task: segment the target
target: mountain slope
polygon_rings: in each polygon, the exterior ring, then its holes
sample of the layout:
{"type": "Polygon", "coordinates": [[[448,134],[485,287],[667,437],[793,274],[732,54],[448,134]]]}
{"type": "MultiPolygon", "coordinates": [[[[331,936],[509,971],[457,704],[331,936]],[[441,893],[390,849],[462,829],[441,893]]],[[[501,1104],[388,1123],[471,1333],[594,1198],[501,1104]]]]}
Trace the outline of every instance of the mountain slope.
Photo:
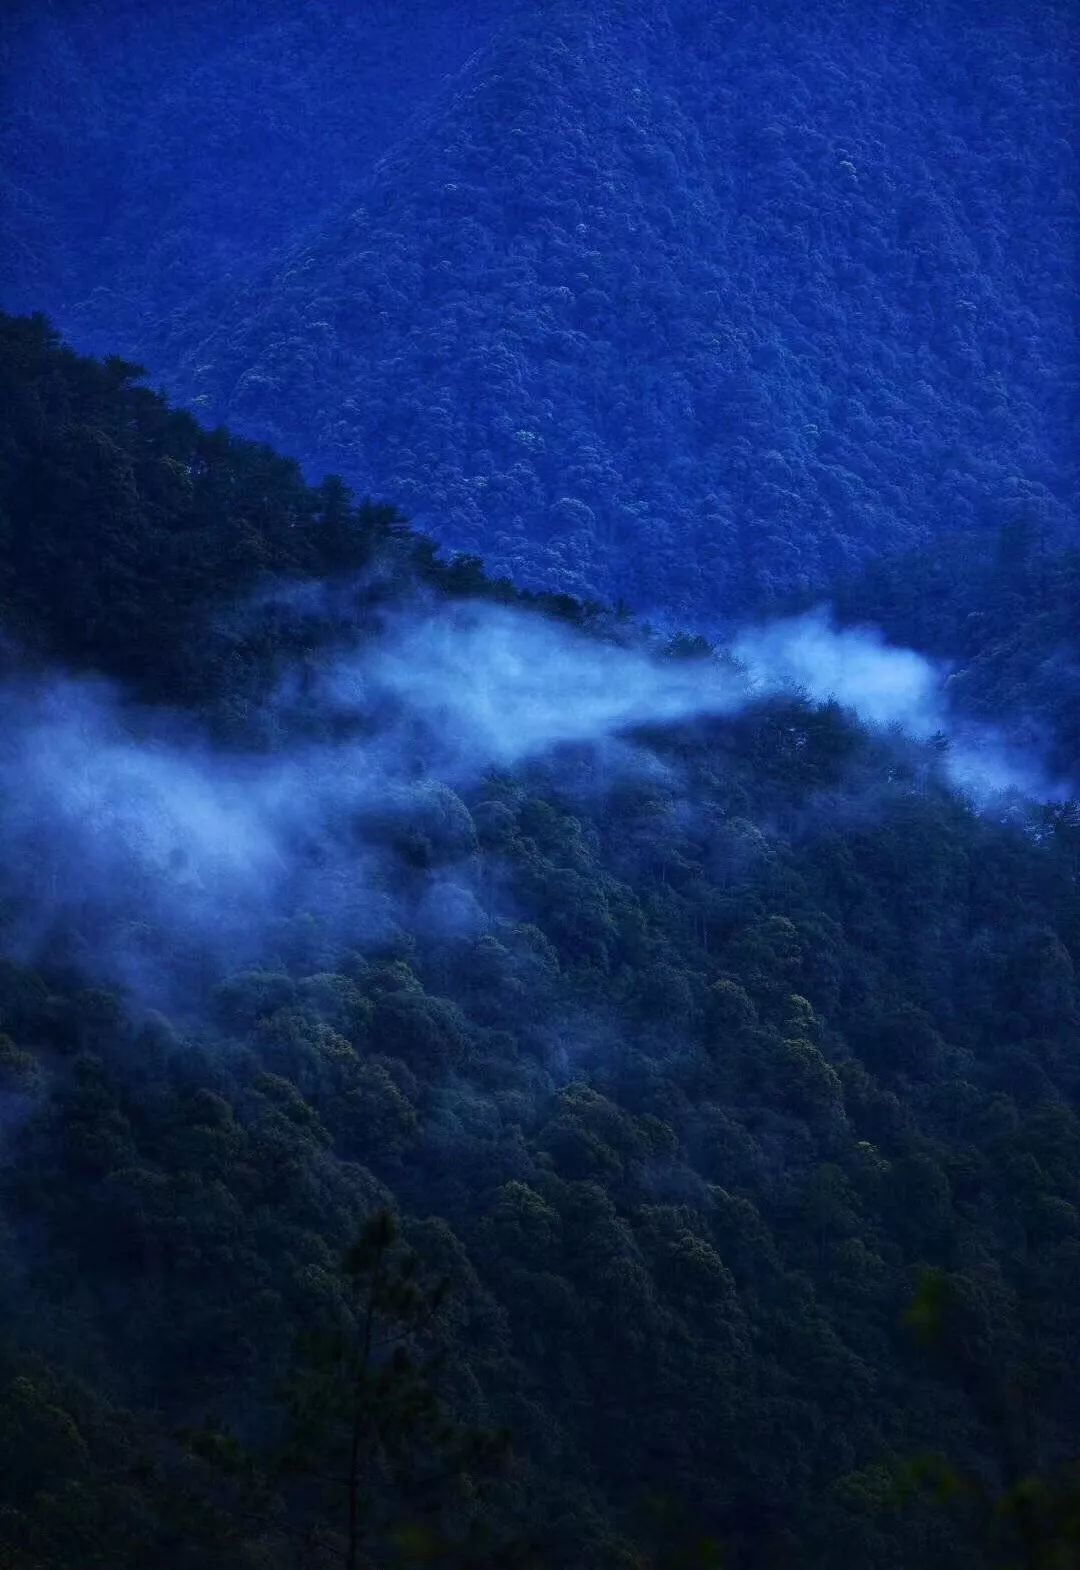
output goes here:
{"type": "Polygon", "coordinates": [[[22,1570],[84,1570],[88,1539],[109,1570],[294,1570],[300,1554],[345,1564],[347,1434],[324,1420],[341,1408],[340,1338],[363,1336],[364,1226],[392,1204],[421,1263],[379,1307],[414,1328],[375,1369],[380,1405],[361,1511],[374,1562],[612,1570],[725,1560],[737,1570],[852,1564],[986,1570],[1066,1546],[1075,1437],[1080,1250],[1080,835],[1075,808],[999,803],[981,815],[945,786],[938,746],[863,729],[834,703],[751,699],[728,662],[562,600],[537,606],[468,563],[442,564],[393,515],[302,484],[294,465],[170,410],[115,361],[101,366],[61,349],[43,321],[2,321],[0,352],[12,398],[0,416],[0,508],[19,571],[5,586],[0,805],[0,1557],[22,1570]],[[453,1436],[509,1427],[517,1460],[494,1474],[453,1436]],[[407,1318],[429,1276],[453,1286],[430,1325],[407,1318]],[[435,1417],[411,1358],[437,1351],[435,1417]]]}
{"type": "MultiPolygon", "coordinates": [[[[1075,534],[1075,465],[1069,450],[1076,354],[1070,271],[1077,233],[1076,185],[1068,138],[1075,93],[1073,35],[1064,8],[998,1],[975,18],[967,5],[771,4],[729,14],[697,0],[660,4],[532,4],[491,32],[426,118],[369,166],[352,194],[284,258],[186,309],[174,297],[132,346],[185,402],[390,499],[455,548],[480,551],[498,573],[708,624],[771,595],[822,583],[878,554],[913,547],[944,529],[991,529],[1025,497],[1056,539],[1075,534]]],[[[149,213],[119,206],[115,232],[121,248],[145,232],[149,213]]],[[[88,330],[93,309],[60,321],[88,330]]]]}
{"type": "Polygon", "coordinates": [[[363,183],[381,154],[430,113],[464,61],[511,13],[487,0],[461,0],[441,5],[422,0],[367,0],[362,6],[319,0],[299,8],[285,0],[193,0],[168,10],[126,0],[17,2],[5,8],[3,45],[8,68],[0,90],[0,220],[8,261],[2,287],[6,309],[50,312],[91,351],[154,358],[170,318],[222,282],[249,277],[363,183]]]}

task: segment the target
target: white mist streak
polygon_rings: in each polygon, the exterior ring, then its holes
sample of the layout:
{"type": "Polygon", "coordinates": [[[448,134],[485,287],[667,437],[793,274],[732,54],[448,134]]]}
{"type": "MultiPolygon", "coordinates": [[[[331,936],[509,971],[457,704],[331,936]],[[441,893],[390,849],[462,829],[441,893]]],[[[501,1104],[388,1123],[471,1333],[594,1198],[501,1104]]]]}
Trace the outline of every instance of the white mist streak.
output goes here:
{"type": "MultiPolygon", "coordinates": [[[[491,767],[509,767],[568,743],[610,743],[614,769],[645,767],[650,754],[618,740],[640,728],[742,711],[758,697],[794,689],[817,701],[834,698],[872,726],[896,726],[916,738],[947,735],[944,764],[955,784],[979,804],[1009,790],[1045,797],[1056,794],[988,729],[956,728],[942,696],[945,671],[909,650],[891,648],[873,630],[834,630],[822,612],[743,632],[732,646],[748,677],[720,660],[683,660],[603,643],[534,613],[467,603],[394,622],[376,645],[337,656],[306,691],[315,707],[313,730],[344,739],[293,744],[269,754],[240,755],[215,748],[174,717],[124,708],[120,695],[102,684],[61,679],[0,689],[0,887],[29,912],[25,943],[30,946],[69,912],[81,931],[149,922],[176,939],[224,952],[254,945],[275,922],[312,912],[360,941],[396,920],[397,874],[386,859],[387,825],[440,810],[438,791],[475,782],[491,767]]],[[[131,978],[133,961],[122,940],[110,968],[131,978]]],[[[469,818],[451,798],[444,810],[469,818]]]]}
{"type": "Polygon", "coordinates": [[[737,710],[747,702],[746,686],[718,663],[677,661],[603,643],[545,618],[499,607],[465,603],[427,619],[402,622],[373,654],[339,664],[328,678],[328,688],[337,702],[379,691],[390,693],[431,728],[451,772],[468,774],[495,764],[505,767],[565,743],[600,741],[639,727],[737,710]]]}
{"type": "Polygon", "coordinates": [[[731,651],[745,667],[758,694],[798,691],[817,703],[834,700],[854,712],[865,725],[897,728],[917,740],[941,735],[948,743],[943,762],[950,781],[978,806],[1012,791],[1041,800],[1064,799],[1070,794],[1067,786],[1048,780],[1036,761],[1016,751],[992,728],[959,720],[950,713],[943,691],[950,667],[930,660],[912,650],[889,645],[877,629],[864,627],[834,628],[825,610],[819,609],[804,615],[743,630],[734,640],[731,651]]]}

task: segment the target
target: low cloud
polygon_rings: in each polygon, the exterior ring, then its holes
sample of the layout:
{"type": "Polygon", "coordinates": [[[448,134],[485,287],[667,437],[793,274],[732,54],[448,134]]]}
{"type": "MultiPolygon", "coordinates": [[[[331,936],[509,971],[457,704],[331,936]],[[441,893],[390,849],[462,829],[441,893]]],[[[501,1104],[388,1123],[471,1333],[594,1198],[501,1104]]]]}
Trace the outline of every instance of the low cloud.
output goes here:
{"type": "Polygon", "coordinates": [[[311,914],[354,944],[376,939],[401,919],[474,929],[484,918],[468,891],[468,875],[437,873],[404,913],[392,853],[393,825],[426,816],[453,856],[469,862],[469,818],[453,793],[496,769],[552,754],[564,744],[602,744],[613,777],[650,760],[627,741],[641,727],[735,713],[762,696],[797,689],[816,701],[834,698],[870,725],[900,728],[912,737],[948,736],[945,765],[956,784],[980,802],[1001,791],[1053,794],[1034,766],[1012,755],[991,732],[958,726],[944,701],[945,670],[911,651],[892,648],[873,630],[835,630],[822,612],[745,631],[732,644],[745,676],[722,659],[677,659],[592,639],[551,619],[504,607],[465,603],[393,620],[374,644],[355,643],[304,680],[309,736],[333,735],[336,741],[302,739],[295,729],[296,691],[281,697],[281,734],[297,738],[268,752],[241,753],[215,746],[177,716],[135,708],[107,684],[62,678],[0,687],[0,850],[8,952],[33,952],[62,929],[80,933],[86,967],[114,977],[156,1001],[183,952],[212,953],[221,964],[251,962],[280,925],[311,914]]]}
{"type": "Polygon", "coordinates": [[[339,661],[327,675],[323,689],[336,704],[360,708],[372,699],[393,695],[405,713],[424,723],[436,750],[438,766],[459,778],[493,766],[507,767],[563,744],[606,740],[644,726],[734,711],[748,702],[747,684],[718,662],[666,659],[585,636],[548,618],[500,607],[465,602],[424,618],[402,619],[374,651],[339,661]]]}
{"type": "Polygon", "coordinates": [[[743,630],[730,645],[757,693],[799,692],[816,702],[835,700],[869,726],[897,729],[920,741],[939,736],[945,744],[943,767],[952,784],[980,806],[1010,792],[1045,800],[1062,799],[1070,795],[1068,785],[1047,778],[1038,760],[1010,745],[995,729],[971,722],[951,712],[945,689],[951,666],[931,660],[913,650],[889,645],[877,629],[870,627],[835,628],[826,610],[818,609],[807,614],[743,630]]]}

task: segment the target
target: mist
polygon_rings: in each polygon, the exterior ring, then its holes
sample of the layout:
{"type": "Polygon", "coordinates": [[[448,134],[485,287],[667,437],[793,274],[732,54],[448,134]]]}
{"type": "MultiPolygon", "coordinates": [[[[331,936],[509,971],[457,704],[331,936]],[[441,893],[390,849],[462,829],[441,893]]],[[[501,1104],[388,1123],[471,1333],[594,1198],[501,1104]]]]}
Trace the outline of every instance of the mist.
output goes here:
{"type": "Polygon", "coordinates": [[[605,778],[656,766],[633,732],[674,721],[733,715],[772,693],[801,692],[814,701],[836,700],[872,727],[894,727],[917,739],[946,735],[945,766],[952,780],[978,802],[1004,790],[1048,793],[1034,765],[1026,770],[994,735],[951,721],[943,692],[948,671],[910,650],[889,647],[873,629],[834,629],[823,612],[745,630],[733,641],[731,659],[681,659],[592,639],[551,619],[505,607],[466,603],[392,619],[375,646],[356,642],[305,676],[306,725],[297,729],[295,681],[288,678],[268,704],[281,713],[284,742],[271,752],[225,750],[176,714],[139,708],[108,683],[58,676],[0,688],[0,828],[8,953],[30,955],[66,926],[95,933],[71,959],[108,975],[157,1006],[169,1001],[170,974],[186,952],[210,955],[216,968],[253,962],[275,943],[281,924],[314,914],[329,936],[356,945],[378,942],[398,924],[483,924],[483,911],[469,889],[470,833],[452,826],[470,819],[453,794],[486,775],[582,742],[605,749],[605,778]],[[392,851],[393,827],[425,816],[439,819],[454,887],[443,870],[429,875],[422,893],[406,899],[392,851]]]}
{"type": "Polygon", "coordinates": [[[876,628],[834,628],[825,609],[820,608],[804,615],[742,630],[733,640],[732,651],[745,667],[755,688],[762,692],[801,691],[816,702],[832,699],[857,713],[864,723],[881,726],[898,725],[915,738],[927,738],[942,728],[941,684],[947,672],[913,650],[888,645],[876,628]]]}
{"type": "MultiPolygon", "coordinates": [[[[691,665],[601,643],[535,615],[479,604],[394,619],[374,648],[358,643],[314,671],[288,678],[268,703],[283,741],[270,753],[218,747],[180,715],[138,707],[108,683],[59,675],[0,687],[0,840],[7,951],[26,959],[67,930],[82,934],[71,961],[119,982],[157,1008],[169,1004],[170,974],[187,954],[211,955],[217,967],[252,963],[274,944],[282,924],[313,914],[331,941],[377,943],[400,922],[432,926],[479,921],[464,867],[451,891],[432,875],[420,895],[406,901],[391,850],[394,826],[435,815],[454,856],[450,819],[469,816],[451,790],[570,742],[602,743],[640,726],[735,709],[746,701],[745,685],[717,663],[691,665]],[[298,683],[306,694],[303,726],[296,724],[298,683]],[[168,934],[164,950],[151,934],[168,934]]],[[[469,834],[460,833],[460,859],[468,863],[469,834]]]]}
{"type": "Polygon", "coordinates": [[[949,663],[933,661],[913,650],[888,644],[874,627],[835,627],[825,607],[802,615],[744,629],[731,641],[732,652],[745,669],[753,690],[761,696],[783,692],[800,693],[817,703],[833,700],[855,713],[861,722],[874,728],[895,729],[916,740],[939,738],[943,743],[942,764],[949,781],[979,807],[1011,792],[1043,801],[1068,798],[1068,784],[1050,779],[1037,759],[1009,744],[1001,732],[953,713],[948,702],[949,663]]]}
{"type": "Polygon", "coordinates": [[[388,638],[371,653],[338,662],[325,677],[322,690],[335,704],[360,708],[369,694],[392,695],[427,734],[437,768],[459,779],[491,766],[508,767],[564,744],[603,741],[642,727],[689,719],[698,715],[732,713],[750,699],[746,681],[718,661],[679,661],[589,638],[548,618],[499,607],[468,603],[422,618],[408,617],[390,628],[388,638]]]}

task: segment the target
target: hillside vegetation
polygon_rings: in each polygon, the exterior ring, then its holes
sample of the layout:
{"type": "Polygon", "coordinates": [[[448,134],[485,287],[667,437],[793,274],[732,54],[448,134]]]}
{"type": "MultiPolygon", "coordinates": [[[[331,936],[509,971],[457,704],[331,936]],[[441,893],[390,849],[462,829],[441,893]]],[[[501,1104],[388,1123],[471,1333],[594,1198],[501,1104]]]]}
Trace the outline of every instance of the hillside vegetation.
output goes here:
{"type": "Polygon", "coordinates": [[[506,10],[448,0],[417,7],[305,6],[215,6],[106,27],[96,4],[42,10],[14,38],[6,162],[30,173],[13,183],[8,215],[25,265],[8,304],[51,310],[80,345],[134,355],[187,406],[398,504],[438,539],[528,586],[627,604],[708,631],[766,599],[828,584],[879,556],[921,547],[947,530],[991,537],[1023,502],[1056,545],[1075,533],[1075,322],[1071,300],[1078,190],[1071,138],[1077,64],[1073,23],[1066,4],[909,0],[886,7],[798,0],[722,8],[707,0],[532,0],[506,10]]]}
{"type": "Polygon", "coordinates": [[[293,464],[170,409],[119,363],[78,358],[40,320],[3,320],[0,510],[5,542],[0,1028],[0,1558],[18,1570],[208,1570],[326,1565],[767,1566],[983,1567],[1074,1563],[1080,1249],[1080,827],[1074,807],[1005,802],[980,814],[945,786],[939,746],[862,728],[838,706],[778,697],[707,717],[583,728],[557,745],[524,740],[521,716],[483,709],[523,647],[583,676],[556,686],[557,709],[584,705],[590,665],[667,696],[738,679],[728,660],[689,638],[663,642],[600,608],[524,596],[467,559],[445,562],[391,510],[355,503],[338,481],[309,489],[293,464]],[[470,753],[447,748],[470,715],[470,753]]]}

